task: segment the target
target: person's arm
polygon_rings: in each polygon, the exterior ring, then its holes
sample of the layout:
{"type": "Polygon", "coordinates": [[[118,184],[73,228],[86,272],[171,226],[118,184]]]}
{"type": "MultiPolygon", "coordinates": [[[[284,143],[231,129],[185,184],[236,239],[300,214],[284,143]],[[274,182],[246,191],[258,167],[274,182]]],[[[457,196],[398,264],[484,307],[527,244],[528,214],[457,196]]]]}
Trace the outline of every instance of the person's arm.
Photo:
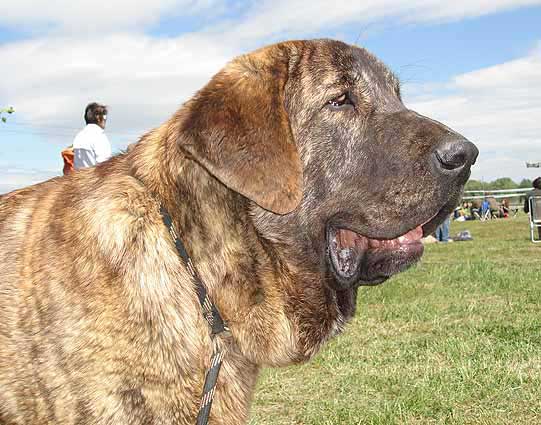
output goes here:
{"type": "Polygon", "coordinates": [[[95,148],[96,162],[99,163],[105,161],[110,158],[112,154],[111,150],[111,146],[107,136],[103,133],[100,138],[99,142],[95,144],[94,150],[95,148]]]}
{"type": "Polygon", "coordinates": [[[529,196],[527,196],[524,203],[524,211],[525,213],[529,213],[529,196]]]}

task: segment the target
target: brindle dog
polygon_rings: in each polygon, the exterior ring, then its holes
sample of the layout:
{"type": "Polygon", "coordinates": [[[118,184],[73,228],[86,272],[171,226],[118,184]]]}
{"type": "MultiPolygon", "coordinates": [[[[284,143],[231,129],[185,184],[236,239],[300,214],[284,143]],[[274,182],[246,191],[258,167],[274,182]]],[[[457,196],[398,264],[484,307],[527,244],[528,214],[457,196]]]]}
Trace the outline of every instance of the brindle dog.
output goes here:
{"type": "Polygon", "coordinates": [[[442,124],[407,109],[401,101],[399,81],[384,65],[364,49],[329,40],[283,42],[235,59],[162,125],[143,136],[133,148],[100,165],[4,195],[0,199],[0,424],[194,424],[212,351],[209,328],[202,315],[192,280],[177,253],[159,212],[159,204],[166,206],[211,296],[230,328],[231,336],[219,337],[217,343],[228,348],[218,383],[210,423],[228,425],[245,423],[258,371],[263,366],[279,366],[307,360],[354,315],[358,286],[380,283],[421,258],[421,236],[432,231],[456,205],[478,152],[474,145],[442,124]]]}

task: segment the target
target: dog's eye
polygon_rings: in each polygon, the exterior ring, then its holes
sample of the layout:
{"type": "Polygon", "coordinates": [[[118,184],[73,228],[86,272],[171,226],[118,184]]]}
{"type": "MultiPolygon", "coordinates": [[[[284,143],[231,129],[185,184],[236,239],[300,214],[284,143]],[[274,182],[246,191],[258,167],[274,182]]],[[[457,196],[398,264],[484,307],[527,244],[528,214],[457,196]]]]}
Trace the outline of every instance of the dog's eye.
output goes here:
{"type": "Polygon", "coordinates": [[[347,106],[353,105],[353,102],[352,102],[348,93],[345,93],[335,98],[328,101],[327,104],[333,108],[334,109],[342,109],[342,107],[347,106]]]}

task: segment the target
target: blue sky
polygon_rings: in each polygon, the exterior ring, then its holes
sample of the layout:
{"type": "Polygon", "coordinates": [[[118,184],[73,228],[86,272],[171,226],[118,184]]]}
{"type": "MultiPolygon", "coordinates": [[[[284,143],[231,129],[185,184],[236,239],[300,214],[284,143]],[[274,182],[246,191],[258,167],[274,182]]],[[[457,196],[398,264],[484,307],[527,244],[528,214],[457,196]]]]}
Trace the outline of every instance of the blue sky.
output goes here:
{"type": "Polygon", "coordinates": [[[82,124],[82,112],[87,102],[96,100],[110,105],[109,122],[106,131],[116,151],[124,148],[145,131],[161,123],[228,61],[236,55],[276,41],[292,38],[335,38],[368,48],[392,68],[402,81],[407,106],[441,121],[459,131],[477,144],[482,152],[472,177],[488,180],[507,175],[515,179],[532,178],[541,170],[525,169],[525,160],[541,160],[541,0],[456,1],[452,3],[435,0],[411,0],[406,3],[393,0],[368,0],[361,3],[339,0],[278,0],[272,1],[160,0],[138,4],[132,0],[111,1],[96,10],[69,0],[52,2],[21,0],[8,6],[0,17],[0,105],[12,105],[16,110],[5,125],[0,122],[0,193],[40,181],[61,173],[60,150],[69,144],[82,124]]]}

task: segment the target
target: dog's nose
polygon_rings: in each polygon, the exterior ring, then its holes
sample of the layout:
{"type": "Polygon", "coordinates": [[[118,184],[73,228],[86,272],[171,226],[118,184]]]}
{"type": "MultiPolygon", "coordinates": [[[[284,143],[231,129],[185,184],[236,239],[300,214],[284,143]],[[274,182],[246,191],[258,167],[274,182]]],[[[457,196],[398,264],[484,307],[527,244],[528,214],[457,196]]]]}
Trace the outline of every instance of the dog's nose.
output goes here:
{"type": "Polygon", "coordinates": [[[475,163],[479,152],[476,146],[463,137],[456,135],[454,135],[442,141],[436,148],[433,155],[436,167],[441,171],[459,172],[465,165],[470,166],[475,163]]]}

